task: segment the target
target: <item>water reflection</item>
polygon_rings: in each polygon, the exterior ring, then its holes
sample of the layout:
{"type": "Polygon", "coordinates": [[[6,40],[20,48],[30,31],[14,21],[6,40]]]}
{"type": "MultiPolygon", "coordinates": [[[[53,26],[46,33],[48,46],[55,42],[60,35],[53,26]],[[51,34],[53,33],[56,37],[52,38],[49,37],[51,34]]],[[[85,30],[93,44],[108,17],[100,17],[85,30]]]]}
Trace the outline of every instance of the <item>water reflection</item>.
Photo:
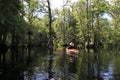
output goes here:
{"type": "Polygon", "coordinates": [[[48,65],[49,63],[48,68],[49,79],[55,78],[53,77],[54,73],[54,70],[52,68],[53,60],[53,56],[51,56],[49,57],[49,61],[48,65]]]}
{"type": "Polygon", "coordinates": [[[57,68],[58,67],[60,71],[59,72],[63,73],[65,76],[60,75],[60,77],[64,80],[64,79],[67,80],[107,80],[105,79],[109,80],[113,80],[115,79],[114,72],[114,67],[115,63],[114,62],[114,57],[116,56],[112,55],[115,53],[111,53],[108,51],[95,52],[90,50],[90,51],[87,52],[87,53],[83,51],[83,53],[81,53],[81,57],[80,55],[76,60],[73,58],[71,58],[63,59],[65,58],[60,56],[57,60],[55,64],[57,64],[57,68]],[[64,63],[63,61],[64,60],[64,63]]]}
{"type": "Polygon", "coordinates": [[[52,58],[48,60],[49,64],[48,62],[49,67],[48,68],[46,67],[48,70],[49,71],[45,72],[46,73],[48,72],[48,78],[50,79],[52,78],[53,80],[53,78],[57,80],[61,79],[62,80],[95,80],[93,79],[99,80],[104,79],[102,80],[107,79],[109,79],[107,80],[113,79],[112,74],[108,75],[105,74],[112,73],[111,71],[113,70],[109,69],[109,68],[114,66],[109,66],[113,64],[114,63],[107,63],[112,61],[112,58],[109,56],[112,56],[108,53],[96,53],[92,52],[94,53],[89,52],[89,55],[86,55],[86,53],[82,54],[81,55],[83,56],[76,58],[67,57],[67,56],[63,54],[62,57],[60,54],[59,56],[57,55],[55,56],[58,56],[53,62],[52,58]],[[105,73],[104,71],[106,70],[102,68],[104,67],[108,69],[108,72],[105,73]],[[56,66],[52,66],[53,63],[56,66]],[[80,73],[78,72],[79,70],[80,72],[80,73]],[[105,58],[105,62],[104,60],[105,58]],[[81,63],[79,63],[80,61],[81,63]],[[101,54],[103,55],[100,55],[101,54]],[[82,59],[82,62],[81,61],[82,59]]]}
{"type": "Polygon", "coordinates": [[[120,54],[118,51],[114,50],[113,51],[105,50],[104,49],[98,52],[94,52],[93,50],[90,50],[87,52],[84,50],[80,52],[80,56],[76,57],[70,57],[66,55],[67,54],[61,52],[57,52],[51,56],[49,56],[47,52],[44,49],[43,51],[38,49],[20,48],[17,50],[13,50],[7,49],[9,50],[4,52],[0,52],[0,80],[119,80],[120,78],[120,62],[119,64],[120,58],[120,54]]]}
{"type": "Polygon", "coordinates": [[[24,49],[20,48],[19,49],[17,48],[11,48],[5,51],[1,51],[0,56],[0,80],[21,80],[24,78],[22,76],[24,75],[22,74],[24,70],[25,69],[27,64],[27,60],[25,59],[31,58],[27,56],[26,53],[25,53],[28,48],[24,49]]]}
{"type": "MultiPolygon", "coordinates": [[[[34,72],[32,76],[32,80],[48,80],[48,73],[42,73],[40,69],[40,67],[36,67],[34,72]]],[[[25,78],[25,80],[26,80],[26,79],[25,78]]]]}

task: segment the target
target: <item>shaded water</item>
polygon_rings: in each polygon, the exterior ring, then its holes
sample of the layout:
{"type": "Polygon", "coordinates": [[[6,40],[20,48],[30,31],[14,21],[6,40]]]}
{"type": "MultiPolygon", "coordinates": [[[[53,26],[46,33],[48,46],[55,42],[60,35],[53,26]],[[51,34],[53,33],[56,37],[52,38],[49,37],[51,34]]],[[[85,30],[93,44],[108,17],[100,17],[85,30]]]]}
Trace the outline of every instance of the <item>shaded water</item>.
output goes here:
{"type": "Polygon", "coordinates": [[[1,53],[0,54],[0,80],[51,80],[49,79],[54,80],[120,80],[120,62],[119,64],[120,58],[120,52],[115,50],[111,50],[103,49],[97,52],[95,52],[92,50],[87,51],[87,52],[83,50],[80,51],[80,55],[77,58],[69,57],[62,51],[56,52],[55,51],[53,56],[49,56],[47,50],[41,49],[24,49],[20,48],[22,49],[18,49],[18,51],[14,51],[8,50],[7,52],[1,53]]]}

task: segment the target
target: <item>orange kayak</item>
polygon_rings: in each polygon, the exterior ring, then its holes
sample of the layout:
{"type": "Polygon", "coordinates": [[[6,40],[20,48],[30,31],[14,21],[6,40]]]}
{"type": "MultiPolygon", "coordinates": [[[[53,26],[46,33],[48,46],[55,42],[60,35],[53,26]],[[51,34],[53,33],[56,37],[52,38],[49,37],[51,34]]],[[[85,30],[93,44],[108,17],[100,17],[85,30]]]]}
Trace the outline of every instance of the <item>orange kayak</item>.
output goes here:
{"type": "Polygon", "coordinates": [[[71,57],[77,57],[78,56],[80,51],[77,49],[70,49],[66,48],[66,54],[71,57]]]}

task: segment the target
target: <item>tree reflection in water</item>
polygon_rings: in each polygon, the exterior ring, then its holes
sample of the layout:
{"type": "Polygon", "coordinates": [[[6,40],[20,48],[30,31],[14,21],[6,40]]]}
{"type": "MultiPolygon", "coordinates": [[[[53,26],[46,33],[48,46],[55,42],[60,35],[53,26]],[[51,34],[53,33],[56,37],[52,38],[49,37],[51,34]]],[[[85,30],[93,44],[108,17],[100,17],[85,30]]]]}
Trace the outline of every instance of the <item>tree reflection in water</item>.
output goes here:
{"type": "MultiPolygon", "coordinates": [[[[53,61],[53,56],[51,56],[45,59],[48,60],[48,67],[46,66],[47,69],[46,72],[40,72],[43,71],[39,68],[41,67],[35,67],[35,71],[34,71],[32,76],[32,80],[54,80],[54,71],[52,67],[53,61]]],[[[45,66],[44,65],[44,67],[45,67],[45,66]]]]}
{"type": "Polygon", "coordinates": [[[119,80],[120,78],[120,65],[119,60],[120,62],[120,57],[119,52],[114,50],[111,52],[108,50],[102,50],[99,52],[90,51],[86,53],[85,51],[81,51],[79,56],[76,58],[69,57],[64,53],[56,53],[52,56],[48,57],[48,56],[47,52],[39,50],[34,50],[26,51],[29,49],[22,49],[22,48],[15,51],[13,50],[14,51],[9,50],[4,53],[2,52],[0,52],[0,80],[45,80],[43,79],[48,80],[52,79],[59,80],[106,80],[104,79],[111,80],[119,80]]]}
{"type": "Polygon", "coordinates": [[[44,80],[48,79],[48,74],[46,73],[42,73],[40,69],[40,67],[36,67],[34,72],[32,76],[32,80],[44,80]]]}

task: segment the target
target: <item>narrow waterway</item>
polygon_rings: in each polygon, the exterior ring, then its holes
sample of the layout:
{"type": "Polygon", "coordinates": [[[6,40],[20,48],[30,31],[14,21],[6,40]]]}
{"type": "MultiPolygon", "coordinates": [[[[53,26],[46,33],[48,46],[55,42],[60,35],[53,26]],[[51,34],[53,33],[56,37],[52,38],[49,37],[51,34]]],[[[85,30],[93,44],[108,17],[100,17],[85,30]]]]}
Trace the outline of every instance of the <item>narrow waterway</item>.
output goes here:
{"type": "Polygon", "coordinates": [[[53,55],[51,56],[49,56],[47,50],[43,49],[30,49],[30,50],[26,48],[26,49],[21,48],[16,51],[17,50],[9,50],[5,52],[1,52],[0,55],[0,80],[51,80],[49,79],[54,80],[120,80],[120,52],[116,50],[102,49],[101,50],[96,52],[96,51],[91,50],[87,51],[83,50],[80,50],[80,53],[78,57],[70,57],[67,55],[62,51],[55,51],[53,55]]]}

